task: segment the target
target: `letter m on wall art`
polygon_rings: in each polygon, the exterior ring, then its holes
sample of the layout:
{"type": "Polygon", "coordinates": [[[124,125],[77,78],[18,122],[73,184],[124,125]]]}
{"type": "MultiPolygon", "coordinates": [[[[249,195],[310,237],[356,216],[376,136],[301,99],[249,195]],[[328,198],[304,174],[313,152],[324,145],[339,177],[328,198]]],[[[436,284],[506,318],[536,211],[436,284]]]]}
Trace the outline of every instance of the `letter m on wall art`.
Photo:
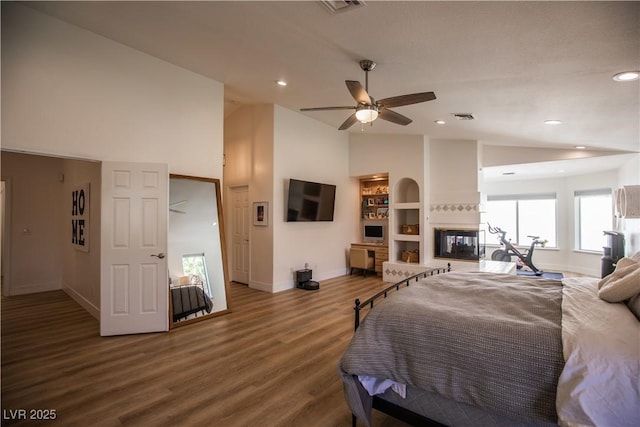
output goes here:
{"type": "Polygon", "coordinates": [[[71,192],[70,204],[71,212],[71,242],[74,247],[80,251],[89,252],[90,222],[90,183],[84,183],[73,188],[71,192]]]}

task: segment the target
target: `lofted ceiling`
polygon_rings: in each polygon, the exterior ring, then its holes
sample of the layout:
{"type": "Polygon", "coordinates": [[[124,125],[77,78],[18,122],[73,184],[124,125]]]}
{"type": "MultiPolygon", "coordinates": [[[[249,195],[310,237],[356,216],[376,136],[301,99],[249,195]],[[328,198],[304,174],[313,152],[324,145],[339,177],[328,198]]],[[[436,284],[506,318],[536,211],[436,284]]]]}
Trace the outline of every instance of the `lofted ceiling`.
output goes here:
{"type": "MultiPolygon", "coordinates": [[[[480,140],[483,144],[570,149],[579,144],[594,150],[640,152],[640,82],[618,83],[611,79],[616,72],[640,69],[640,2],[552,2],[497,2],[371,1],[333,12],[328,5],[338,8],[347,4],[343,1],[171,2],[25,2],[30,7],[223,83],[226,115],[242,104],[273,103],[295,111],[305,107],[356,105],[345,85],[345,80],[358,80],[364,85],[364,74],[357,62],[369,58],[378,64],[369,75],[369,94],[378,99],[415,92],[434,91],[437,100],[393,109],[414,120],[406,127],[379,120],[370,125],[353,125],[348,132],[424,134],[437,138],[480,140]],[[453,113],[472,113],[475,120],[456,120],[453,113]],[[563,121],[558,126],[543,123],[549,118],[563,121]],[[288,82],[286,88],[275,84],[280,78],[288,82]]],[[[351,111],[312,111],[301,113],[338,129],[351,111]]]]}

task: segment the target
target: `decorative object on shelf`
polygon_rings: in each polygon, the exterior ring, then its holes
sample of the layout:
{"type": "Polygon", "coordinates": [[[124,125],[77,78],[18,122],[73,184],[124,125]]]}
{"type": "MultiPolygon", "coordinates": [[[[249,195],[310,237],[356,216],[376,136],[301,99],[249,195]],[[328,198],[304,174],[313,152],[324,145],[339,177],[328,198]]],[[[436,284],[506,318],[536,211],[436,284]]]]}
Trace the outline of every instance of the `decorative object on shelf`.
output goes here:
{"type": "Polygon", "coordinates": [[[253,213],[254,211],[253,224],[255,226],[268,226],[268,202],[255,202],[253,205],[253,213]]]}
{"type": "Polygon", "coordinates": [[[375,199],[373,198],[368,198],[367,201],[367,206],[374,206],[375,204],[375,199]]]}
{"type": "Polygon", "coordinates": [[[430,207],[430,211],[435,211],[439,212],[442,211],[446,212],[450,211],[453,212],[474,211],[474,212],[479,210],[479,204],[459,203],[455,203],[453,204],[432,204],[430,207]]]}
{"type": "Polygon", "coordinates": [[[420,234],[419,233],[419,224],[402,224],[401,227],[401,234],[416,235],[420,234]]]}
{"type": "Polygon", "coordinates": [[[416,250],[412,250],[410,251],[406,250],[402,251],[401,255],[402,261],[409,263],[418,263],[419,261],[419,251],[417,248],[416,250]]]}
{"type": "Polygon", "coordinates": [[[378,186],[376,189],[375,194],[388,194],[388,186],[378,186]]]}
{"type": "Polygon", "coordinates": [[[378,219],[383,219],[388,217],[388,208],[378,208],[376,213],[378,219]]]}

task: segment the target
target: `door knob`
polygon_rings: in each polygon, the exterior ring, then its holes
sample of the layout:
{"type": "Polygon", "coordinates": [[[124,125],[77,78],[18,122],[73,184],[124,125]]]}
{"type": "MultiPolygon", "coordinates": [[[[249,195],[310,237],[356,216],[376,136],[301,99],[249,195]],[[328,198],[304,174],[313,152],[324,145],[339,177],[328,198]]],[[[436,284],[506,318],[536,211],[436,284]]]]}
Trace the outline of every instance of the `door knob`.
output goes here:
{"type": "Polygon", "coordinates": [[[149,256],[160,258],[158,259],[162,259],[165,258],[165,254],[164,253],[160,253],[158,254],[152,254],[149,256]]]}

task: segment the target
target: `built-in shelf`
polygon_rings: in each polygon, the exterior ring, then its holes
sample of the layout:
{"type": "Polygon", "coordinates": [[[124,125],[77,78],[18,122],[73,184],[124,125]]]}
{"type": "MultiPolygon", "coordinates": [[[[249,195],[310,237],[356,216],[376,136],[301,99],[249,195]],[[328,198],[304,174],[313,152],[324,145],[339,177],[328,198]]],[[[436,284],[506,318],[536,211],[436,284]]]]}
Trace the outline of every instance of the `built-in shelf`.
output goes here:
{"type": "Polygon", "coordinates": [[[360,181],[361,207],[361,220],[388,219],[389,213],[389,198],[388,177],[374,178],[363,179],[360,181]]]}
{"type": "Polygon", "coordinates": [[[418,242],[420,242],[422,239],[421,235],[403,234],[397,233],[399,234],[394,234],[392,235],[392,239],[397,241],[418,242]]]}
{"type": "Polygon", "coordinates": [[[418,202],[409,202],[405,203],[395,203],[394,206],[395,209],[419,209],[420,207],[420,203],[418,202]]]}

